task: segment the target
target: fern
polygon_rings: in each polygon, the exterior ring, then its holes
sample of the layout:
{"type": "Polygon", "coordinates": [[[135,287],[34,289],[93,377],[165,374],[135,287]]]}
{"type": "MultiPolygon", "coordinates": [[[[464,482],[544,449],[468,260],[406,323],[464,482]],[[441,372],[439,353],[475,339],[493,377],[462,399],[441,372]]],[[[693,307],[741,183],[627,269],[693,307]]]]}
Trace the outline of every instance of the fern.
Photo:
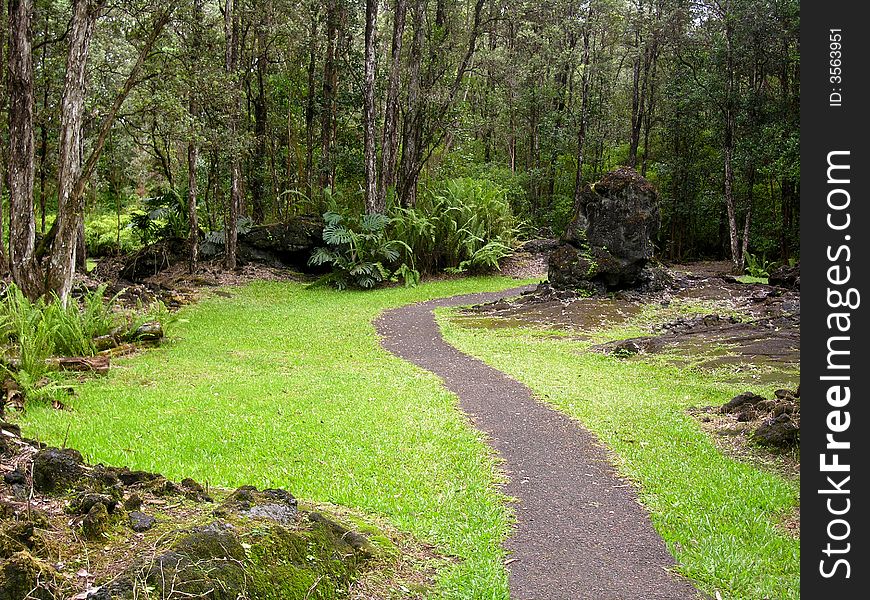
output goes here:
{"type": "Polygon", "coordinates": [[[340,290],[348,288],[371,289],[389,280],[401,279],[408,285],[416,285],[420,276],[413,267],[413,258],[405,262],[400,261],[402,251],[411,250],[404,242],[386,238],[386,228],[392,220],[385,215],[367,214],[359,218],[350,218],[328,210],[323,216],[325,223],[322,236],[327,246],[316,248],[307,262],[313,266],[331,265],[331,273],[317,281],[315,285],[329,284],[340,290]]]}

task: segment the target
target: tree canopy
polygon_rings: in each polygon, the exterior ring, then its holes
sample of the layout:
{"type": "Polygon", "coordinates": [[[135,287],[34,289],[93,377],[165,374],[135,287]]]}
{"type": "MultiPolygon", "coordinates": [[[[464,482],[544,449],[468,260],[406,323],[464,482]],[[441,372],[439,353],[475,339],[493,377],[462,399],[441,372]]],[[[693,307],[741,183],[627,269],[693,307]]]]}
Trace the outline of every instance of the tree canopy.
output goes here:
{"type": "Polygon", "coordinates": [[[27,295],[67,294],[74,269],[82,269],[86,243],[85,221],[96,215],[114,215],[119,246],[122,224],[150,198],[172,191],[178,197],[194,264],[201,231],[224,231],[227,267],[233,267],[235,234],[242,224],[280,221],[305,212],[381,213],[417,206],[420,195],[450,179],[486,180],[501,190],[530,235],[559,235],[581,188],[619,165],[633,166],[659,187],[664,221],[657,243],[660,255],[673,261],[711,256],[731,259],[739,270],[749,255],[787,261],[797,252],[799,173],[799,9],[797,0],[269,0],[177,0],[167,3],[109,0],[9,0],[3,20],[3,106],[4,231],[3,258],[27,295]]]}

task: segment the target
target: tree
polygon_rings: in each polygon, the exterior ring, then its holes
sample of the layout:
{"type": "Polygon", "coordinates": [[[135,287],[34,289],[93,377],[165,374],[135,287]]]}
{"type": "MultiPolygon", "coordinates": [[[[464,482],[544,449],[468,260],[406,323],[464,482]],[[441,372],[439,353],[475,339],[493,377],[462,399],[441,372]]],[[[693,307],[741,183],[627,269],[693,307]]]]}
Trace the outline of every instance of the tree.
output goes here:
{"type": "Polygon", "coordinates": [[[365,38],[364,111],[363,117],[364,129],[365,192],[365,204],[367,213],[384,213],[385,207],[378,196],[377,187],[377,165],[375,98],[375,83],[376,59],[375,52],[378,0],[366,0],[365,38]]]}
{"type": "Polygon", "coordinates": [[[35,221],[33,198],[35,154],[34,147],[33,108],[34,104],[32,49],[33,0],[9,0],[9,13],[10,48],[9,55],[9,132],[10,146],[8,172],[11,217],[10,264],[13,278],[26,296],[33,298],[43,293],[35,255],[35,221]]]}
{"type": "Polygon", "coordinates": [[[225,0],[224,11],[225,41],[226,45],[225,62],[226,73],[230,86],[231,105],[229,109],[228,123],[229,135],[232,146],[230,152],[230,192],[229,203],[225,225],[225,267],[230,270],[236,269],[238,221],[241,204],[241,169],[238,145],[239,119],[241,95],[238,67],[240,24],[239,0],[225,0]]]}

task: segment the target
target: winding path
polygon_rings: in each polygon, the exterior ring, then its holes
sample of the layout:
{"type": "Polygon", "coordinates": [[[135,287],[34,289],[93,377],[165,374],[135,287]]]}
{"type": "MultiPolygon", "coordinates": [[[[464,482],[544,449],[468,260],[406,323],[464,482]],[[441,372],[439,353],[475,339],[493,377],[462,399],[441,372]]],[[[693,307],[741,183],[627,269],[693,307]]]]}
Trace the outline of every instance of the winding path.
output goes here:
{"type": "Polygon", "coordinates": [[[469,415],[474,425],[489,436],[489,442],[504,460],[503,468],[510,478],[503,491],[517,499],[516,512],[517,522],[507,542],[510,597],[514,600],[694,600],[700,595],[687,581],[667,571],[675,562],[638,501],[633,487],[616,475],[606,453],[594,436],[575,421],[535,400],[529,388],[444,342],[432,312],[433,308],[486,302],[521,293],[527,287],[500,292],[456,296],[386,311],[374,322],[382,344],[389,351],[441,377],[448,389],[458,395],[461,408],[469,415]]]}

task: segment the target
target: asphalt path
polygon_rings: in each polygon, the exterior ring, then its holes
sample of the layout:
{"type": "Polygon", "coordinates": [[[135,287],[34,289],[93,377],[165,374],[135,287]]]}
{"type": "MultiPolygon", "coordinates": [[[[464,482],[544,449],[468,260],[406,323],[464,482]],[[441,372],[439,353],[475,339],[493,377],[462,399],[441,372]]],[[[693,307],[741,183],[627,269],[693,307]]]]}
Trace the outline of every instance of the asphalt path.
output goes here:
{"type": "Polygon", "coordinates": [[[529,288],[519,288],[504,292],[473,294],[436,300],[385,311],[375,322],[382,346],[394,354],[439,376],[447,388],[459,397],[460,406],[504,461],[501,466],[509,477],[503,491],[515,499],[516,522],[507,541],[510,597],[515,600],[693,600],[703,596],[686,580],[673,573],[674,559],[653,527],[645,509],[639,504],[635,488],[616,474],[606,450],[583,425],[536,400],[528,387],[444,342],[435,320],[432,309],[488,302],[518,294],[529,288]]]}

